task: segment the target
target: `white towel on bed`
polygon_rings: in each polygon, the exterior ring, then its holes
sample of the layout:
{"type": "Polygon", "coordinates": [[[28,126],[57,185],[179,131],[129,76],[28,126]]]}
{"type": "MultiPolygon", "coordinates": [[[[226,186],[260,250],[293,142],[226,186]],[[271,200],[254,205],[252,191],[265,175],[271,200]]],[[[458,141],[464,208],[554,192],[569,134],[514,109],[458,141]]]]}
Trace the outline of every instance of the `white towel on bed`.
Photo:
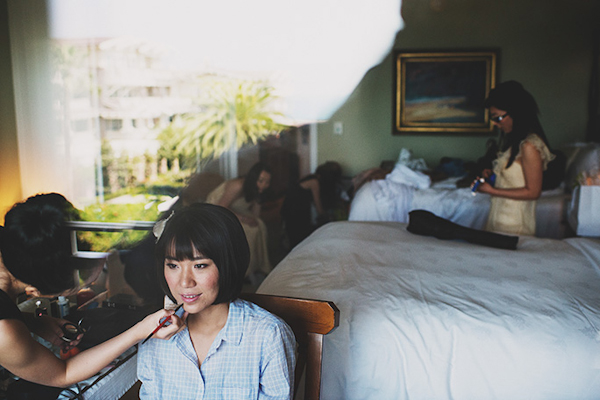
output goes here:
{"type": "Polygon", "coordinates": [[[388,181],[400,184],[404,184],[408,186],[420,189],[425,189],[431,187],[431,178],[427,175],[421,172],[412,170],[407,166],[401,163],[397,163],[392,171],[386,176],[385,180],[388,181]]]}
{"type": "Polygon", "coordinates": [[[383,180],[375,180],[365,183],[357,192],[353,200],[349,215],[349,220],[376,221],[387,221],[408,222],[408,212],[410,211],[413,200],[413,195],[416,189],[424,189],[431,186],[431,181],[430,177],[421,172],[415,171],[403,164],[397,163],[392,171],[383,180]]]}

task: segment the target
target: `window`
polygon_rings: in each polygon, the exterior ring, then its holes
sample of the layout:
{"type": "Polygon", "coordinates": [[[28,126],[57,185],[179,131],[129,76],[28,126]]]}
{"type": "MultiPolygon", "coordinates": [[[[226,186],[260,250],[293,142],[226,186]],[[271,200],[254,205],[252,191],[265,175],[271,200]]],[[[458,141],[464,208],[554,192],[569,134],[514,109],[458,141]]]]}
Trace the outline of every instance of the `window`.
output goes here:
{"type": "Polygon", "coordinates": [[[119,119],[107,119],[109,120],[104,120],[105,129],[108,131],[120,131],[123,127],[123,121],[119,119]]]}
{"type": "MultiPolygon", "coordinates": [[[[144,158],[147,170],[159,170],[165,164],[170,175],[162,176],[163,182],[184,183],[185,173],[201,168],[217,171],[227,178],[245,173],[249,161],[273,152],[274,142],[288,134],[269,136],[283,125],[296,126],[328,118],[352,91],[365,72],[386,54],[400,25],[400,0],[383,0],[376,8],[367,0],[306,0],[288,8],[277,0],[201,2],[185,0],[166,5],[156,0],[134,0],[118,2],[104,0],[58,1],[21,0],[8,3],[9,19],[18,22],[9,26],[16,100],[15,105],[19,133],[21,183],[23,195],[49,191],[60,191],[80,207],[110,200],[128,185],[138,183],[131,169],[144,158]],[[216,146],[212,152],[197,145],[206,130],[192,127],[221,113],[235,119],[245,114],[238,108],[230,107],[253,90],[277,101],[261,104],[263,117],[247,116],[256,129],[234,131],[240,140],[232,141],[230,146],[216,146]],[[170,131],[188,132],[188,144],[176,146],[168,140],[170,131]],[[262,149],[251,148],[256,141],[262,149]],[[135,121],[135,129],[129,129],[131,121],[135,121]]],[[[316,128],[312,128],[311,151],[301,151],[311,157],[300,170],[302,174],[311,172],[316,165],[316,128]]],[[[224,119],[211,125],[225,140],[232,130],[224,119]]],[[[285,139],[285,143],[293,143],[285,151],[296,152],[305,144],[300,140],[285,139]]],[[[158,177],[160,173],[149,173],[147,177],[158,177]]]]}
{"type": "Polygon", "coordinates": [[[71,129],[76,132],[86,131],[90,129],[91,125],[90,121],[86,119],[79,119],[77,120],[73,120],[72,123],[72,127],[71,129]]]}

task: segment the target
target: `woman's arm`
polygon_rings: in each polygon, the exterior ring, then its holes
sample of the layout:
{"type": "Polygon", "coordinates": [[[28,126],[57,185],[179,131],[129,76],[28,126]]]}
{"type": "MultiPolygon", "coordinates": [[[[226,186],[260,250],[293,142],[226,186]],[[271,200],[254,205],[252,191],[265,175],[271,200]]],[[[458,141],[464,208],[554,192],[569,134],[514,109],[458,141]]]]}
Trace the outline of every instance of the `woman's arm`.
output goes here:
{"type": "Polygon", "coordinates": [[[316,210],[318,215],[322,215],[324,212],[321,201],[320,197],[320,193],[319,180],[315,178],[303,182],[300,184],[303,188],[311,190],[312,195],[316,210]]]}
{"type": "Polygon", "coordinates": [[[294,380],[296,361],[296,341],[293,332],[290,327],[282,321],[278,327],[273,327],[270,332],[264,335],[263,352],[264,361],[260,376],[260,389],[258,399],[289,399],[293,397],[294,380]]]}
{"type": "MultiPolygon", "coordinates": [[[[238,179],[233,179],[227,182],[225,186],[223,195],[220,199],[216,204],[227,208],[234,212],[240,221],[241,222],[250,226],[257,226],[257,221],[253,217],[246,215],[242,215],[238,213],[231,209],[231,204],[237,199],[243,196],[243,179],[237,178],[238,179]]],[[[256,215],[254,209],[248,211],[255,215],[256,215]]]]}
{"type": "MultiPolygon", "coordinates": [[[[55,387],[65,387],[91,377],[111,362],[126,350],[146,337],[158,325],[161,318],[174,312],[160,310],[148,316],[128,330],[117,336],[92,348],[86,350],[67,360],[62,360],[58,358],[48,349],[32,338],[25,324],[21,321],[12,319],[0,320],[0,364],[15,375],[32,382],[55,387]]],[[[159,330],[153,337],[166,339],[170,337],[183,327],[183,320],[173,316],[172,324],[159,330]]]]}
{"type": "Polygon", "coordinates": [[[543,166],[541,154],[534,145],[528,142],[524,142],[521,147],[521,163],[523,171],[525,184],[523,187],[506,189],[495,188],[486,182],[479,185],[479,192],[487,193],[493,196],[497,196],[517,200],[534,200],[540,197],[542,190],[543,166]]]}

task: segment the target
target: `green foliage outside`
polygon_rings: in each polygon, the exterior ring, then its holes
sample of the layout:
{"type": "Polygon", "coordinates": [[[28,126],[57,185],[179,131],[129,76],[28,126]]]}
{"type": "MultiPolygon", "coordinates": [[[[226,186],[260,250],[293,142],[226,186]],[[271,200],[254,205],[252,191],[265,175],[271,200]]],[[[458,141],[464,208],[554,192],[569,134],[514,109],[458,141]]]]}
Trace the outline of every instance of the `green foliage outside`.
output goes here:
{"type": "MultiPolygon", "coordinates": [[[[90,205],[80,210],[81,218],[86,221],[105,222],[148,221],[153,221],[157,220],[160,214],[157,208],[158,204],[171,198],[167,196],[143,195],[137,195],[132,197],[135,203],[121,204],[115,204],[107,203],[90,205]]],[[[114,249],[124,249],[129,248],[142,239],[149,233],[147,231],[133,230],[121,232],[78,232],[78,239],[83,243],[79,248],[84,250],[105,252],[114,249]]]]}
{"type": "MultiPolygon", "coordinates": [[[[218,158],[231,148],[241,148],[244,144],[256,143],[267,136],[280,133],[285,127],[275,121],[281,114],[272,110],[273,89],[263,82],[215,79],[207,80],[203,97],[197,101],[201,111],[194,114],[175,116],[171,124],[159,134],[158,138],[161,143],[161,148],[156,156],[145,155],[144,163],[148,166],[164,158],[168,163],[168,172],[157,175],[151,183],[136,181],[132,167],[143,160],[130,159],[124,155],[116,158],[108,141],[102,140],[102,162],[104,194],[105,203],[91,205],[82,210],[82,219],[89,221],[112,222],[137,221],[156,221],[159,216],[157,204],[177,195],[184,186],[189,175],[210,161],[218,158]],[[176,160],[180,165],[180,169],[171,169],[176,160]]],[[[146,236],[147,231],[127,231],[123,232],[79,232],[79,238],[82,242],[81,250],[102,251],[129,248],[146,236]]]]}
{"type": "Polygon", "coordinates": [[[256,143],[267,136],[280,133],[286,126],[276,122],[276,118],[281,118],[282,114],[273,110],[272,103],[277,99],[273,94],[274,89],[263,82],[255,81],[212,79],[207,79],[204,95],[198,101],[201,111],[197,113],[177,116],[173,120],[171,124],[159,134],[158,139],[162,142],[159,157],[165,157],[170,160],[178,157],[182,162],[182,168],[201,170],[202,166],[211,160],[216,159],[231,148],[239,148],[248,143],[256,143]]]}

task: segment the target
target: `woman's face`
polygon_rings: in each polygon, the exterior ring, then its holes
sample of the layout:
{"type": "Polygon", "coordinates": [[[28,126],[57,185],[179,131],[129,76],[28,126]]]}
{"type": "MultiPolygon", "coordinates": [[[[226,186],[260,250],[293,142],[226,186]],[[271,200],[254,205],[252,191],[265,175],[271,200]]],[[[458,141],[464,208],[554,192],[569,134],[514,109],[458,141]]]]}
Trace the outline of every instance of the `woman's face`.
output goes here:
{"type": "Polygon", "coordinates": [[[259,175],[259,176],[256,183],[257,185],[258,193],[262,193],[270,186],[271,174],[263,170],[259,175]]]}
{"type": "Polygon", "coordinates": [[[494,125],[500,128],[504,133],[508,133],[512,131],[513,127],[513,121],[511,116],[504,110],[499,109],[491,105],[490,109],[490,117],[494,125]]]}
{"type": "Polygon", "coordinates": [[[166,256],[164,263],[164,273],[167,284],[171,292],[178,304],[183,303],[184,310],[191,314],[195,314],[199,313],[213,305],[219,292],[219,272],[215,263],[195,250],[193,259],[187,259],[178,261],[166,256]]]}

